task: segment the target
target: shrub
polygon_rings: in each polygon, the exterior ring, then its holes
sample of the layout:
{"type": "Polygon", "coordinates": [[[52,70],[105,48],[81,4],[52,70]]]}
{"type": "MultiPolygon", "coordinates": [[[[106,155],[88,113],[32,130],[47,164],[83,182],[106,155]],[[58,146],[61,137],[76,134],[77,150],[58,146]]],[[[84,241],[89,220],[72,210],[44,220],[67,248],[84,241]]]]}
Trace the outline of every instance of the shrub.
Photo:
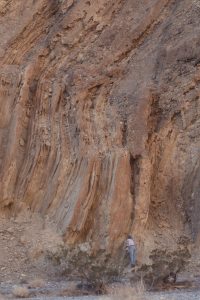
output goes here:
{"type": "Polygon", "coordinates": [[[99,252],[96,256],[92,256],[89,252],[83,251],[79,248],[71,250],[67,250],[66,248],[61,248],[55,253],[50,253],[49,251],[47,257],[55,264],[60,265],[62,270],[62,274],[71,277],[75,276],[81,280],[81,282],[78,286],[78,288],[83,290],[87,289],[98,294],[102,294],[106,293],[106,284],[114,280],[118,280],[123,271],[123,265],[118,262],[117,264],[112,260],[110,256],[105,254],[104,252],[99,252]]]}
{"type": "Polygon", "coordinates": [[[29,290],[25,287],[15,286],[13,289],[12,294],[13,292],[13,295],[19,298],[25,298],[29,297],[29,290]]]}
{"type": "Polygon", "coordinates": [[[30,288],[41,288],[45,286],[45,281],[44,280],[40,278],[36,278],[36,279],[31,280],[28,285],[30,288]]]}
{"type": "Polygon", "coordinates": [[[132,286],[128,285],[114,286],[109,292],[109,300],[120,300],[124,299],[129,300],[147,300],[148,298],[146,294],[145,287],[142,280],[136,284],[132,286]]]}

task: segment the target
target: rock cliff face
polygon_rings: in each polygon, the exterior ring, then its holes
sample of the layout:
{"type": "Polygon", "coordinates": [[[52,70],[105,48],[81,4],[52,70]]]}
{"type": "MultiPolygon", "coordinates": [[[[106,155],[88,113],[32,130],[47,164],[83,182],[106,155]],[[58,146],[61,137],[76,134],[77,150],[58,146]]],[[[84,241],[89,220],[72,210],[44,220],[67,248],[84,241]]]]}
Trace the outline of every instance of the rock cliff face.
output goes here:
{"type": "Polygon", "coordinates": [[[93,252],[103,248],[110,252],[117,250],[129,231],[134,234],[140,249],[141,259],[146,258],[150,250],[161,246],[168,247],[175,246],[179,237],[184,235],[197,242],[200,229],[200,97],[200,1],[140,0],[59,0],[0,0],[0,185],[0,202],[1,212],[16,214],[27,209],[53,221],[59,231],[63,234],[65,242],[70,245],[91,241],[93,252]]]}

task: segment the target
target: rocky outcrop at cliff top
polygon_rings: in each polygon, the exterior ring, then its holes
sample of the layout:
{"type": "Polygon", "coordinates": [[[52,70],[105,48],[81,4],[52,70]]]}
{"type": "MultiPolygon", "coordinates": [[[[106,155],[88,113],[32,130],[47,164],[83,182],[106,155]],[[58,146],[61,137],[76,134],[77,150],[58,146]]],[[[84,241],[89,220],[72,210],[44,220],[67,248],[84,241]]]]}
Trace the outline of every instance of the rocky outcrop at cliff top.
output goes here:
{"type": "Polygon", "coordinates": [[[140,0],[79,0],[65,0],[61,1],[49,0],[0,0],[0,180],[0,211],[17,213],[25,209],[29,209],[53,220],[69,245],[90,241],[94,250],[105,249],[111,252],[120,246],[128,232],[133,232],[145,256],[145,249],[154,248],[158,242],[165,245],[172,245],[180,235],[187,235],[195,240],[198,236],[200,228],[200,189],[200,51],[200,1],[140,0]]]}

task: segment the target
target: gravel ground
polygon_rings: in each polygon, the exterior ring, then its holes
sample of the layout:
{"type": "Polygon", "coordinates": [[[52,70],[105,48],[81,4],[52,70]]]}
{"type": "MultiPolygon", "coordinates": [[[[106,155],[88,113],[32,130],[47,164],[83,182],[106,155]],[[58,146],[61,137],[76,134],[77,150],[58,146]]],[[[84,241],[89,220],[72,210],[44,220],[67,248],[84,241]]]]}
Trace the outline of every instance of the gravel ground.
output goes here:
{"type": "MultiPolygon", "coordinates": [[[[149,293],[146,298],[146,299],[151,300],[200,300],[200,291],[192,291],[188,292],[169,292],[149,293]]],[[[83,297],[47,297],[33,298],[23,299],[26,300],[66,300],[64,299],[73,300],[109,300],[109,297],[105,297],[99,296],[101,297],[95,296],[87,296],[83,297]]]]}
{"type": "Polygon", "coordinates": [[[159,293],[149,294],[149,300],[200,300],[200,291],[191,291],[189,292],[177,292],[159,293]]]}

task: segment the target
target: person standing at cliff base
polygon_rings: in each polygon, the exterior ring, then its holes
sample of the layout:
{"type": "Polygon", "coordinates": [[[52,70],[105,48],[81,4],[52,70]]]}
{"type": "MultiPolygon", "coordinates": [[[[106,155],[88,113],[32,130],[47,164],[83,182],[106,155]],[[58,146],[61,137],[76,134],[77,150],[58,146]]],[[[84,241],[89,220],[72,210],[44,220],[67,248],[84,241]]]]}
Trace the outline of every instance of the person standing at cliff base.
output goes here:
{"type": "Polygon", "coordinates": [[[126,250],[128,251],[130,259],[131,265],[131,267],[135,267],[136,259],[136,248],[135,243],[131,235],[128,235],[126,242],[126,250]]]}

